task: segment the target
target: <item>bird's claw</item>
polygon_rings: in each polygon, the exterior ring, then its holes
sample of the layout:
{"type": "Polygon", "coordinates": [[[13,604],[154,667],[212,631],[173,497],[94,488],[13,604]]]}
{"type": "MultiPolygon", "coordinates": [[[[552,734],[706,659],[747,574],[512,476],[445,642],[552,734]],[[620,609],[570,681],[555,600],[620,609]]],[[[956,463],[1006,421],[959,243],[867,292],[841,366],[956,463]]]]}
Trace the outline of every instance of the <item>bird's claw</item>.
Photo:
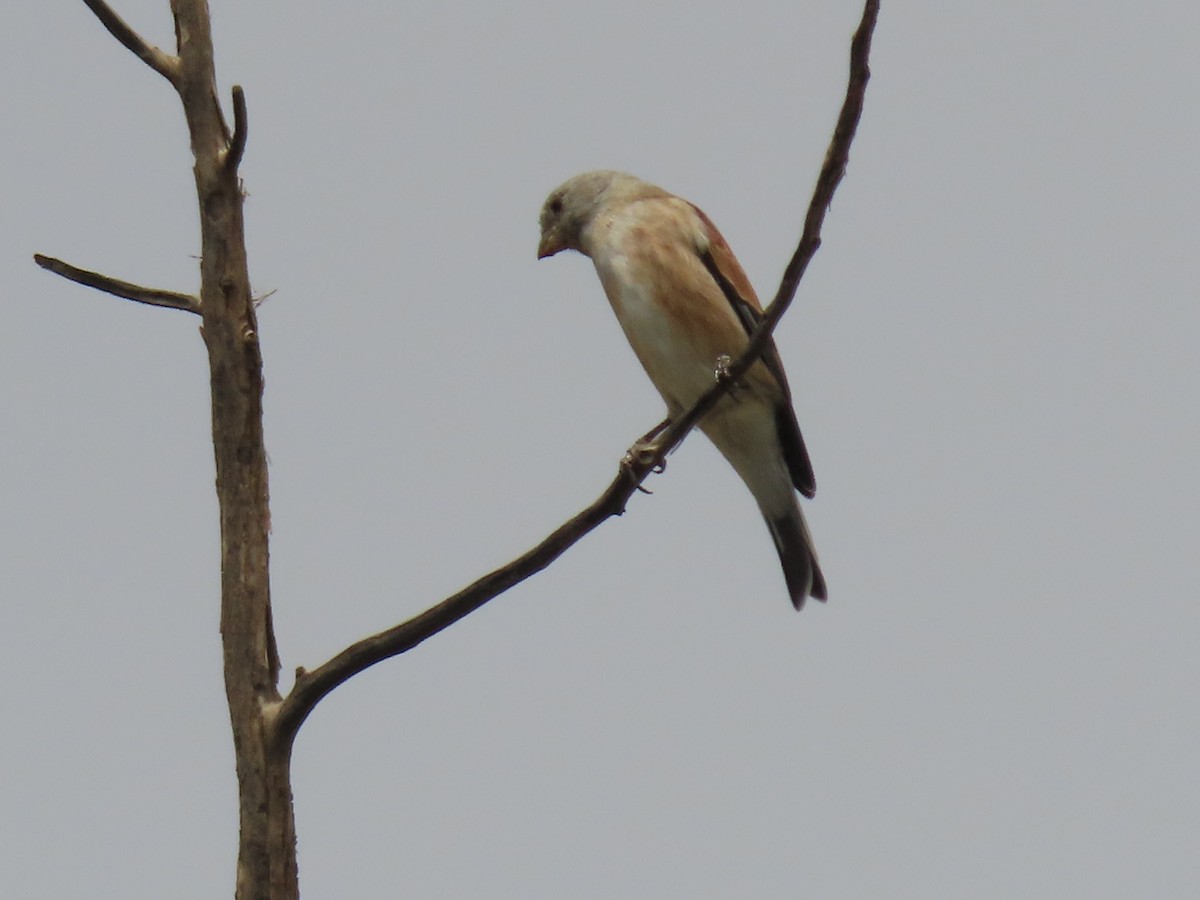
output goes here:
{"type": "Polygon", "coordinates": [[[649,467],[654,474],[664,473],[666,466],[665,460],[654,461],[660,449],[658,442],[640,440],[629,449],[623,458],[622,464],[627,467],[637,469],[645,469],[649,467]]]}

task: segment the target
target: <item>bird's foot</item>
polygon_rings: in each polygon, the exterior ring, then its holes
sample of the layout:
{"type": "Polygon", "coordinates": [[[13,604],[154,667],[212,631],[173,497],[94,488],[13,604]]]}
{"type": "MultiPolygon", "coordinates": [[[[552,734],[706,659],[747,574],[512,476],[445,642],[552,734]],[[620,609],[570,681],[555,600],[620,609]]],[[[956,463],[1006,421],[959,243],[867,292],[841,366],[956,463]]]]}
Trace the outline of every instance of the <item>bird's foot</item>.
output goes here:
{"type": "Polygon", "coordinates": [[[637,482],[637,489],[645,494],[653,493],[640,484],[641,479],[650,472],[657,474],[664,472],[666,467],[665,459],[656,460],[660,451],[661,446],[659,442],[640,439],[630,448],[622,459],[621,465],[637,482]]]}
{"type": "Polygon", "coordinates": [[[665,459],[654,462],[660,450],[660,444],[656,441],[639,440],[629,449],[623,458],[622,464],[630,468],[641,469],[649,468],[655,473],[662,473],[666,467],[665,459]]]}
{"type": "Polygon", "coordinates": [[[729,371],[732,361],[731,355],[726,354],[720,354],[717,358],[715,364],[714,376],[718,382],[727,382],[730,378],[729,371]]]}
{"type": "Polygon", "coordinates": [[[730,370],[733,360],[731,356],[727,354],[720,354],[715,361],[714,374],[715,380],[720,384],[729,386],[728,394],[731,398],[736,396],[736,392],[740,385],[732,380],[730,370]]]}
{"type": "Polygon", "coordinates": [[[672,420],[669,416],[634,442],[621,461],[621,467],[638,481],[637,489],[645,494],[653,493],[640,484],[640,480],[650,473],[663,473],[666,467],[665,460],[655,461],[661,448],[659,437],[671,424],[672,420]]]}

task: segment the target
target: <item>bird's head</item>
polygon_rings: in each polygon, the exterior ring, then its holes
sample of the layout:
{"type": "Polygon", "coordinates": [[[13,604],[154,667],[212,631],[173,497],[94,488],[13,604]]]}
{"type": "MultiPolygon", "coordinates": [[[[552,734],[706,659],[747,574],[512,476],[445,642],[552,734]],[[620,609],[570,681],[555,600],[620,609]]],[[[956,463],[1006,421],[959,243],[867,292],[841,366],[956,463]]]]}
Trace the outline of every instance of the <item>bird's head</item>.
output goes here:
{"type": "Polygon", "coordinates": [[[586,253],[583,243],[584,232],[603,205],[616,199],[626,199],[625,195],[647,186],[636,177],[613,171],[601,170],[576,175],[552,191],[543,205],[539,219],[541,234],[538,250],[538,258],[543,259],[564,250],[574,250],[586,253]]]}

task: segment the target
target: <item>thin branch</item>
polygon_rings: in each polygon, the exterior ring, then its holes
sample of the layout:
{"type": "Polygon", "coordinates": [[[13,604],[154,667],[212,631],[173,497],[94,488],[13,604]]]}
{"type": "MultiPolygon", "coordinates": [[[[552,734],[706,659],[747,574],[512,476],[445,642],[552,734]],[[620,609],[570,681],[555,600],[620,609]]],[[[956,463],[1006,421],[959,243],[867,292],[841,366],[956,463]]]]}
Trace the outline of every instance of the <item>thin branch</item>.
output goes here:
{"type": "Polygon", "coordinates": [[[181,64],[178,57],[166,53],[157,47],[149,44],[139,35],[102,0],[82,0],[110,33],[124,46],[178,89],[181,76],[181,64]]]}
{"type": "Polygon", "coordinates": [[[615,480],[595,502],[561,526],[525,554],[482,577],[456,594],[411,619],[385,631],[358,641],[312,672],[298,669],[295,686],[277,709],[275,720],[275,741],[285,744],[290,742],[305,719],[320,700],[342,683],[371,666],[408,650],[461,619],[505,591],[545,568],[579,540],[611,516],[621,514],[628,499],[650,470],[630,465],[623,467],[615,480]]]}
{"type": "Polygon", "coordinates": [[[820,244],[820,230],[826,211],[847,164],[849,150],[861,113],[869,73],[868,62],[870,43],[879,7],[879,0],[868,0],[851,46],[850,75],[846,98],[806,215],[804,232],[777,294],[742,355],[728,369],[728,377],[718,380],[685,415],[671,423],[658,442],[654,454],[629,454],[615,479],[596,501],[551,534],[533,549],[419,615],[388,630],[358,641],[312,672],[298,670],[295,686],[275,711],[275,741],[289,746],[301,724],[320,700],[345,681],[374,664],[411,649],[545,567],[608,518],[622,513],[631,495],[692,428],[745,373],[767,345],[774,328],[794,296],[801,276],[820,244]]]}
{"type": "Polygon", "coordinates": [[[793,301],[799,282],[821,243],[820,232],[828,209],[847,166],[850,148],[860,119],[870,73],[868,64],[871,41],[879,9],[879,0],[867,0],[860,24],[852,40],[847,93],[806,214],[804,228],[796,249],[783,274],[780,286],[772,303],[766,309],[745,350],[726,371],[724,379],[716,383],[683,415],[664,432],[654,461],[659,464],[694,426],[749,369],[771,341],[771,336],[781,318],[793,301]]]}
{"type": "Polygon", "coordinates": [[[820,245],[820,231],[837,187],[845,173],[849,157],[849,152],[862,112],[867,84],[870,78],[869,57],[871,42],[879,9],[879,0],[867,0],[862,20],[852,40],[848,89],[823,166],[818,178],[806,216],[802,238],[784,273],[777,295],[763,317],[776,322],[791,303],[806,267],[820,245]]]}
{"type": "Polygon", "coordinates": [[[240,164],[246,146],[248,131],[248,123],[246,102],[243,88],[239,85],[233,85],[232,94],[234,114],[234,129],[232,137],[226,152],[224,163],[227,169],[232,172],[236,170],[240,164]]]}
{"type": "Polygon", "coordinates": [[[106,276],[93,271],[78,268],[58,259],[34,253],[34,260],[41,267],[69,280],[122,298],[149,305],[182,310],[199,315],[201,311],[200,299],[192,295],[146,287],[106,276]]]}

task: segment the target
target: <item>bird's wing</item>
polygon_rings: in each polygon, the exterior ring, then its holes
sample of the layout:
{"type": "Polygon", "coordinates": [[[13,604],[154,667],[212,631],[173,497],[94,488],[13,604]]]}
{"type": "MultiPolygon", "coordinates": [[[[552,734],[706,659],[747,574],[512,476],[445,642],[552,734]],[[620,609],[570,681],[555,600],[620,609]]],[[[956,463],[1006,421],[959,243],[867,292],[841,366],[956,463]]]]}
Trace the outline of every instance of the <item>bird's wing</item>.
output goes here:
{"type": "MultiPolygon", "coordinates": [[[[703,224],[705,244],[696,248],[702,262],[724,295],[747,334],[752,334],[762,317],[762,308],[750,282],[727,243],[716,227],[701,209],[691,206],[703,224]]],[[[761,353],[761,359],[782,390],[783,400],[776,408],[776,423],[784,455],[794,486],[809,499],[815,495],[815,474],[792,406],[790,389],[778,350],[772,338],[761,353]]]]}

